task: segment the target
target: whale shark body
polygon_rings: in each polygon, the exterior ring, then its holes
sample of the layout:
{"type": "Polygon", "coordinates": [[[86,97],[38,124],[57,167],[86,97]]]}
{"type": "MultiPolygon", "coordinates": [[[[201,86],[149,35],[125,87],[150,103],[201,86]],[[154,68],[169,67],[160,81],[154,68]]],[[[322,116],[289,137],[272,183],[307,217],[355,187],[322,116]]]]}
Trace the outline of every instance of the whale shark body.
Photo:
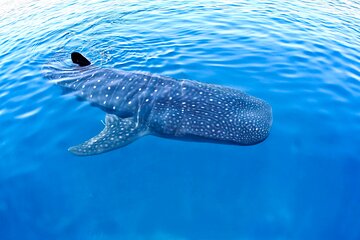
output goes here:
{"type": "Polygon", "coordinates": [[[236,89],[189,80],[178,80],[170,77],[140,72],[129,72],[116,69],[102,68],[91,65],[90,61],[77,52],[71,54],[73,63],[78,64],[73,69],[69,70],[54,69],[46,74],[46,76],[68,91],[72,92],[81,99],[88,101],[106,112],[105,127],[99,134],[79,145],[70,147],[69,151],[77,155],[92,155],[110,151],[125,146],[140,137],[149,134],[167,138],[195,141],[211,142],[241,145],[251,145],[259,143],[265,140],[269,134],[272,123],[272,110],[270,105],[261,99],[256,98],[236,89]]]}

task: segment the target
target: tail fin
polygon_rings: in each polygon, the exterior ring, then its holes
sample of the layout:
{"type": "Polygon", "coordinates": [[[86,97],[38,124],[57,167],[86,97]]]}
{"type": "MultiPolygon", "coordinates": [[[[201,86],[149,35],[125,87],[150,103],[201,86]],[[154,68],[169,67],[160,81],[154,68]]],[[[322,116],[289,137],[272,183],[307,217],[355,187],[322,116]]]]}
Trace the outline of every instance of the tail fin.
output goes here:
{"type": "Polygon", "coordinates": [[[73,63],[78,64],[80,66],[87,66],[91,64],[91,62],[82,55],[81,54],[77,52],[73,52],[71,55],[71,60],[72,58],[73,63]]]}

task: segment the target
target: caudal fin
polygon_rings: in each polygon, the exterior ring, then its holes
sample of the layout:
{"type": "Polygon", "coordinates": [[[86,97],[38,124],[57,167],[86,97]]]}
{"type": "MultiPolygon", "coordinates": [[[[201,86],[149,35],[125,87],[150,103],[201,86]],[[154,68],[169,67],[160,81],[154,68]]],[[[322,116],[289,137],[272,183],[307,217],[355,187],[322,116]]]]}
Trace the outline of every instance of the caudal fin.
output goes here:
{"type": "Polygon", "coordinates": [[[81,54],[77,52],[73,52],[72,54],[71,52],[71,58],[73,63],[78,64],[80,66],[87,66],[91,64],[91,62],[82,55],[81,54]]]}
{"type": "Polygon", "coordinates": [[[132,118],[126,118],[122,119],[115,115],[107,114],[106,116],[104,129],[96,136],[90,139],[79,145],[71,147],[67,149],[75,155],[86,156],[98,154],[116,149],[127,145],[134,141],[138,138],[147,134],[147,127],[142,125],[137,124],[136,119],[132,118]]]}

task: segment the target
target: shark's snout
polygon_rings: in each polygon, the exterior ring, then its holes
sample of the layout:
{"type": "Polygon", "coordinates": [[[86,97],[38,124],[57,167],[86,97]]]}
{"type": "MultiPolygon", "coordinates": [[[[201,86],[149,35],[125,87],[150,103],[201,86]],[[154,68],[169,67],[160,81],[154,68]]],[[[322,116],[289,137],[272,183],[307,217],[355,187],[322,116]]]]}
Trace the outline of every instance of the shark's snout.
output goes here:
{"type": "Polygon", "coordinates": [[[236,119],[234,125],[236,125],[237,129],[236,135],[242,136],[240,141],[239,139],[239,143],[243,145],[253,145],[261,142],[265,140],[269,135],[271,129],[272,123],[272,109],[269,104],[262,100],[256,99],[256,104],[254,104],[252,108],[248,110],[244,110],[243,108],[239,108],[236,115],[236,119]]]}

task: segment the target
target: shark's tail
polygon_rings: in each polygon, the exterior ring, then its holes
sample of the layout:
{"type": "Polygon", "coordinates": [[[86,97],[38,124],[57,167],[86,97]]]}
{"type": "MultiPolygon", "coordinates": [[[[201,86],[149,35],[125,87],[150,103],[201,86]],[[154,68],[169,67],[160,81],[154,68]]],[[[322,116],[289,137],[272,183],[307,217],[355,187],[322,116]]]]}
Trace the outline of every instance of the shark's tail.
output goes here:
{"type": "Polygon", "coordinates": [[[73,52],[71,55],[72,62],[79,65],[80,66],[87,66],[91,64],[91,62],[82,55],[81,54],[77,52],[73,52]]]}

